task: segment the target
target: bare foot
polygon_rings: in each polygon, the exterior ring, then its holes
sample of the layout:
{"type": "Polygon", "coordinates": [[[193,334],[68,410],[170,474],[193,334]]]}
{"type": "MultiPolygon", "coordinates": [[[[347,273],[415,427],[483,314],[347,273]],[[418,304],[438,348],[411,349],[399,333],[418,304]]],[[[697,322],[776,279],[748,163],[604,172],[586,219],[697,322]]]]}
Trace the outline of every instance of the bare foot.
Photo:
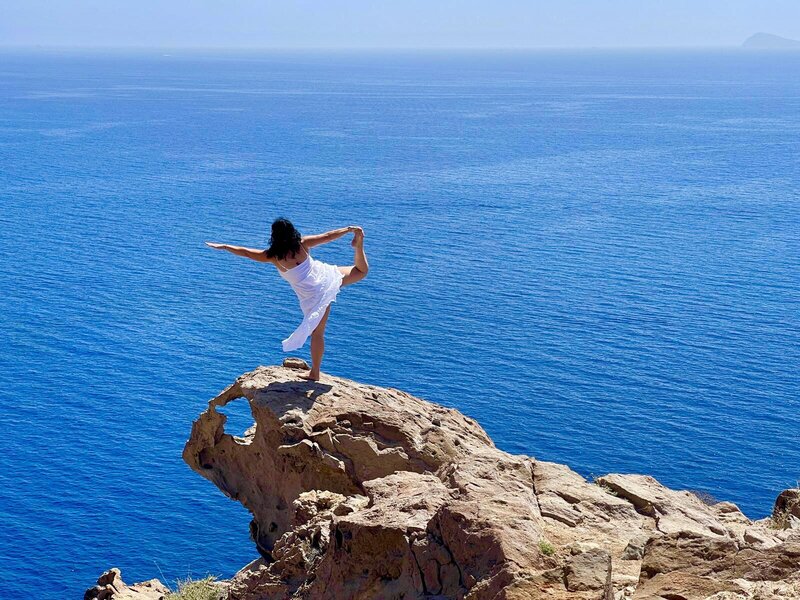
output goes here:
{"type": "Polygon", "coordinates": [[[299,376],[303,379],[305,379],[311,381],[319,381],[320,377],[320,373],[318,372],[309,371],[309,373],[301,375],[299,376]]]}
{"type": "Polygon", "coordinates": [[[364,232],[361,227],[357,227],[354,231],[354,235],[351,244],[353,247],[357,247],[363,245],[364,239],[364,232]]]}

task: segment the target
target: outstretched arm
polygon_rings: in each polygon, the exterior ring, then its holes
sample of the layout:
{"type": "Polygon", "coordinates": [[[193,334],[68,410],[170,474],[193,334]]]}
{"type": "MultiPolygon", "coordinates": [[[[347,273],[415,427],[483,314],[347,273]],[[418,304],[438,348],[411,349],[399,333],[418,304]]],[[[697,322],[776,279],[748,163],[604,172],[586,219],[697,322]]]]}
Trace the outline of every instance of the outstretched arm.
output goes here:
{"type": "Polygon", "coordinates": [[[350,226],[315,235],[303,236],[302,243],[307,247],[313,247],[333,241],[351,232],[355,231],[360,228],[356,226],[350,226]]]}
{"type": "Polygon", "coordinates": [[[261,250],[225,244],[206,242],[209,247],[216,249],[225,250],[237,255],[261,262],[273,262],[267,256],[266,250],[261,250]]]}

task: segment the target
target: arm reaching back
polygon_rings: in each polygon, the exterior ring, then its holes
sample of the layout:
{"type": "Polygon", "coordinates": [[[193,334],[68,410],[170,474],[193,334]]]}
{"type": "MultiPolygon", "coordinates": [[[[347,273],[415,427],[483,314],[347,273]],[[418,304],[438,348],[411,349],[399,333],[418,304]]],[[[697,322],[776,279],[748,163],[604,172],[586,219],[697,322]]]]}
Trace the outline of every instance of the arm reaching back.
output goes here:
{"type": "Polygon", "coordinates": [[[261,262],[273,262],[267,255],[266,250],[260,250],[237,246],[209,242],[205,242],[207,246],[216,249],[225,250],[237,255],[261,262]]]}
{"type": "Polygon", "coordinates": [[[315,235],[303,236],[302,243],[308,248],[331,242],[349,233],[361,229],[355,225],[342,228],[315,235]]]}

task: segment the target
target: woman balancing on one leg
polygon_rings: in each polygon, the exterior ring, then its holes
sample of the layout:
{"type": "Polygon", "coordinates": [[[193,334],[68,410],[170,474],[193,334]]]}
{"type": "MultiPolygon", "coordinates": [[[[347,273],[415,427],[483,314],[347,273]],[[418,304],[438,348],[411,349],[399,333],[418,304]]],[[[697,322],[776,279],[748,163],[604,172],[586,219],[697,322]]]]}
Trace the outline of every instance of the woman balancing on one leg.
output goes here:
{"type": "Polygon", "coordinates": [[[351,226],[316,235],[302,236],[290,221],[281,218],[273,222],[269,249],[263,250],[206,242],[212,248],[225,250],[257,261],[273,263],[283,278],[289,282],[298,297],[304,318],[299,327],[282,343],[285,353],[301,347],[310,335],[312,366],[305,378],[318,381],[320,374],[320,367],[324,352],[324,334],[331,303],[335,300],[341,287],[357,282],[367,275],[369,268],[363,246],[364,233],[361,227],[351,226]],[[351,244],[355,249],[354,265],[345,267],[332,265],[313,259],[309,252],[310,248],[336,240],[350,232],[354,234],[351,244]]]}

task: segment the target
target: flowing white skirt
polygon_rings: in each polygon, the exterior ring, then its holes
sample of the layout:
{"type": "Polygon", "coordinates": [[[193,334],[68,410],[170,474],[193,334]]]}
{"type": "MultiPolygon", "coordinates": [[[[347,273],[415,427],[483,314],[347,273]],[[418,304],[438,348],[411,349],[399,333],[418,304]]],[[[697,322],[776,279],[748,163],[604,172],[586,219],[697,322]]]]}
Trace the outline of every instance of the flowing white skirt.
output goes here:
{"type": "Polygon", "coordinates": [[[304,317],[297,329],[287,338],[282,341],[283,352],[290,352],[303,346],[305,342],[323,318],[326,310],[331,303],[335,301],[341,286],[343,275],[336,266],[319,261],[309,256],[307,260],[293,268],[280,274],[291,284],[299,300],[304,317]]]}

